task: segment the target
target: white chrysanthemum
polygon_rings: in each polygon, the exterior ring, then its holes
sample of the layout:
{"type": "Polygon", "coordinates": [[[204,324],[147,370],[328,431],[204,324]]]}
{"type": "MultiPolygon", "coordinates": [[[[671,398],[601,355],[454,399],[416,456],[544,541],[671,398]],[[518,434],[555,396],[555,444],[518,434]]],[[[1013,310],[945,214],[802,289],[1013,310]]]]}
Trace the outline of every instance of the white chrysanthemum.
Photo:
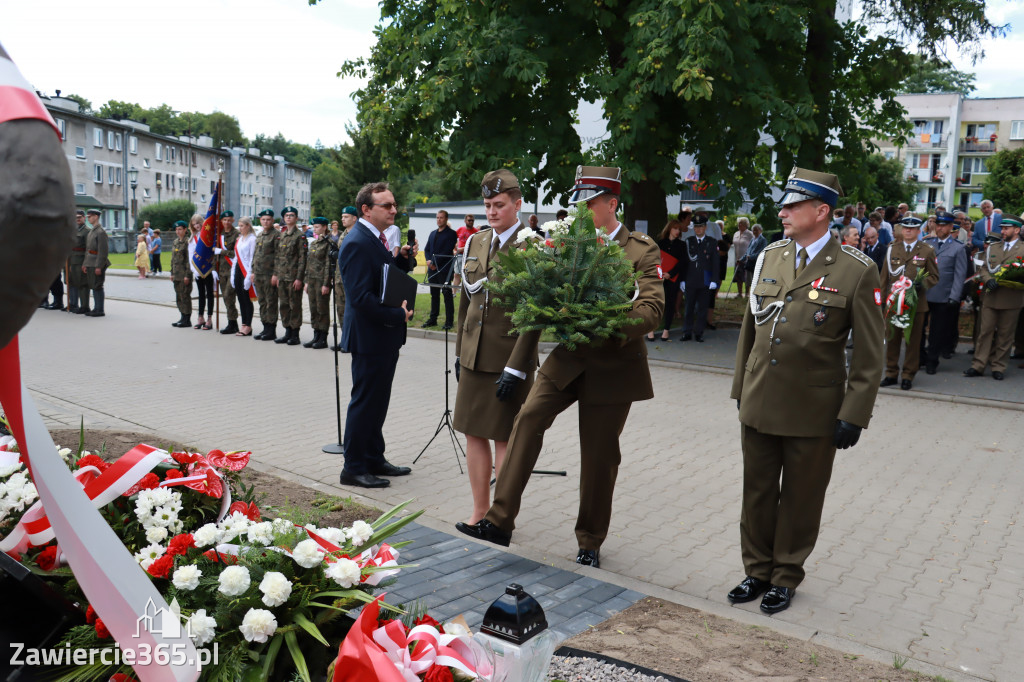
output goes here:
{"type": "Polygon", "coordinates": [[[169,534],[167,528],[160,526],[149,526],[146,531],[146,538],[149,543],[159,543],[165,541],[169,534]]]}
{"type": "Polygon", "coordinates": [[[172,582],[175,587],[180,590],[194,590],[199,584],[199,579],[202,575],[202,571],[195,565],[183,565],[175,570],[172,577],[172,582]]]}
{"type": "Polygon", "coordinates": [[[260,591],[263,593],[262,602],[268,606],[273,607],[279,606],[286,603],[292,591],[292,584],[282,573],[273,571],[266,573],[259,586],[260,591]]]}
{"type": "Polygon", "coordinates": [[[160,506],[153,510],[152,518],[152,522],[158,525],[166,527],[172,525],[178,520],[178,516],[177,512],[172,510],[169,506],[160,506]]]}
{"type": "Polygon", "coordinates": [[[58,446],[58,453],[66,462],[72,453],[70,449],[66,447],[62,448],[58,446]]]}
{"type": "Polygon", "coordinates": [[[311,568],[320,564],[323,560],[324,552],[320,546],[313,540],[309,539],[301,541],[297,544],[293,551],[293,558],[299,565],[305,568],[311,568]]]}
{"type": "Polygon", "coordinates": [[[330,564],[326,570],[325,575],[334,580],[343,588],[349,588],[359,584],[361,576],[361,572],[357,563],[349,559],[341,558],[330,564]]]}
{"type": "Polygon", "coordinates": [[[198,529],[192,534],[197,547],[204,547],[213,545],[219,542],[221,533],[217,527],[212,523],[208,523],[198,529]]]}
{"type": "Polygon", "coordinates": [[[340,545],[345,542],[346,537],[346,533],[344,530],[337,528],[330,527],[326,528],[322,528],[316,531],[319,536],[328,541],[336,545],[340,545]]]}
{"type": "Polygon", "coordinates": [[[529,227],[523,227],[518,233],[516,240],[517,245],[532,239],[541,239],[541,234],[529,227]]]}
{"type": "Polygon", "coordinates": [[[135,558],[140,564],[144,570],[148,569],[151,564],[157,559],[163,556],[165,552],[165,547],[156,543],[152,543],[135,554],[135,558]]]}
{"type": "Polygon", "coordinates": [[[10,476],[6,483],[6,487],[7,495],[14,491],[22,489],[28,482],[28,478],[24,472],[19,472],[10,476]]]}
{"type": "Polygon", "coordinates": [[[249,588],[251,580],[249,572],[247,568],[242,566],[227,566],[221,573],[219,577],[219,585],[218,590],[223,594],[230,597],[238,596],[244,593],[249,588]]]}
{"type": "Polygon", "coordinates": [[[12,464],[0,468],[0,478],[6,477],[20,470],[24,465],[19,461],[12,464]]]}
{"type": "Polygon", "coordinates": [[[251,642],[264,643],[276,632],[277,626],[277,622],[275,617],[270,611],[263,609],[250,609],[244,617],[239,629],[247,641],[251,642]]]}
{"type": "Polygon", "coordinates": [[[289,532],[294,530],[294,523],[287,519],[281,518],[277,518],[272,521],[275,533],[289,532]]]}
{"type": "Polygon", "coordinates": [[[250,543],[266,546],[270,545],[274,539],[274,535],[273,524],[269,522],[262,522],[250,525],[247,531],[247,536],[250,543]]]}
{"type": "Polygon", "coordinates": [[[215,632],[216,622],[214,618],[207,616],[205,609],[199,609],[185,621],[186,630],[189,636],[197,646],[201,646],[213,640],[215,636],[215,632]]]}
{"type": "Polygon", "coordinates": [[[355,547],[363,545],[373,534],[373,529],[371,525],[366,522],[361,520],[356,520],[350,528],[346,529],[346,534],[352,541],[355,547]]]}

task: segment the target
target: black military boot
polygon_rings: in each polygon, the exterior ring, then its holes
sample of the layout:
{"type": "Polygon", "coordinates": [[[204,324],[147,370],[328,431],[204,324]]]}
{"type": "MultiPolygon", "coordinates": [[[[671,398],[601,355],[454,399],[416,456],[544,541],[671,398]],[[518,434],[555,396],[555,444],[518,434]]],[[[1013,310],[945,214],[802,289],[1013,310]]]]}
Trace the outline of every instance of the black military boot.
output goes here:
{"type": "Polygon", "coordinates": [[[191,327],[190,317],[182,314],[177,322],[172,323],[172,326],[180,328],[185,327],[191,327]]]}
{"type": "Polygon", "coordinates": [[[68,311],[72,313],[77,313],[78,309],[79,292],[77,287],[68,286],[68,311]]]}
{"type": "Polygon", "coordinates": [[[322,331],[316,332],[316,336],[313,343],[311,347],[314,349],[324,349],[328,347],[327,338],[327,331],[323,329],[322,331]]]}
{"type": "Polygon", "coordinates": [[[225,328],[221,329],[219,333],[224,335],[237,333],[239,330],[236,320],[230,320],[225,328]]]}
{"type": "Polygon", "coordinates": [[[276,323],[274,324],[266,325],[264,331],[261,335],[261,340],[268,341],[274,341],[276,338],[276,323]]]}
{"type": "Polygon", "coordinates": [[[300,345],[301,341],[299,333],[299,328],[293,328],[289,330],[291,334],[291,336],[287,342],[287,345],[300,345]]]}
{"type": "Polygon", "coordinates": [[[319,332],[314,329],[314,335],[312,339],[302,344],[303,348],[313,348],[315,343],[319,340],[319,332]]]}
{"type": "Polygon", "coordinates": [[[285,333],[281,337],[274,339],[274,342],[278,344],[284,344],[289,342],[292,336],[292,330],[288,327],[284,327],[285,333]]]}
{"type": "Polygon", "coordinates": [[[89,316],[94,317],[101,317],[105,316],[104,309],[104,302],[105,292],[102,290],[96,290],[93,292],[94,300],[94,308],[91,312],[85,313],[89,316]]]}

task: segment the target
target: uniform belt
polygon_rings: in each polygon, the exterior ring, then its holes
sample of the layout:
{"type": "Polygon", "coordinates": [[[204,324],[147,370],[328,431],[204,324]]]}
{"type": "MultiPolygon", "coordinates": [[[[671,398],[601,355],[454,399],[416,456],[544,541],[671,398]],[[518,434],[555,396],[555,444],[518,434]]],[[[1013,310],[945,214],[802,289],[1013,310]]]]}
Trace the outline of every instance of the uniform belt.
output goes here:
{"type": "Polygon", "coordinates": [[[89,250],[88,253],[92,255],[97,255],[98,253],[98,251],[93,250],[89,250]]]}
{"type": "Polygon", "coordinates": [[[77,252],[83,252],[86,250],[82,247],[74,247],[72,250],[72,251],[77,252]]]}

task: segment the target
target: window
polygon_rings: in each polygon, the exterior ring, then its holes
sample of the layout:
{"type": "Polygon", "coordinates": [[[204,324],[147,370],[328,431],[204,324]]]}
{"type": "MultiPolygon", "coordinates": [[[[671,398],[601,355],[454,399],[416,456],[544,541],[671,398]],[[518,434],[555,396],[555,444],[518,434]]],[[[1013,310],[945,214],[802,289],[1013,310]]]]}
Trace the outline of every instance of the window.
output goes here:
{"type": "Polygon", "coordinates": [[[215,193],[216,186],[216,182],[214,181],[210,181],[210,191],[211,195],[214,191],[215,193]]]}
{"type": "Polygon", "coordinates": [[[103,183],[103,170],[101,165],[95,163],[94,168],[94,182],[99,183],[103,183]]]}
{"type": "Polygon", "coordinates": [[[206,177],[206,173],[205,169],[200,169],[201,177],[205,178],[206,177]]]}
{"type": "Polygon", "coordinates": [[[129,136],[129,152],[132,154],[137,154],[138,150],[138,138],[135,136],[129,136]]]}
{"type": "Polygon", "coordinates": [[[107,145],[108,149],[115,150],[115,134],[111,131],[107,131],[107,145]]]}
{"type": "Polygon", "coordinates": [[[192,192],[195,193],[199,190],[197,188],[198,186],[198,178],[193,178],[192,181],[192,192]]]}
{"type": "Polygon", "coordinates": [[[197,156],[195,151],[191,151],[191,165],[194,167],[198,166],[197,165],[197,156]]]}
{"type": "Polygon", "coordinates": [[[148,158],[143,158],[143,167],[146,168],[150,168],[150,162],[148,158]]]}
{"type": "Polygon", "coordinates": [[[974,173],[988,173],[986,162],[986,159],[981,157],[966,157],[963,162],[963,170],[965,174],[974,173]]]}
{"type": "Polygon", "coordinates": [[[64,120],[59,118],[54,118],[55,122],[57,125],[62,141],[66,140],[66,124],[64,120]]]}
{"type": "Polygon", "coordinates": [[[94,128],[94,147],[103,147],[103,130],[99,128],[94,128]]]}
{"type": "Polygon", "coordinates": [[[888,151],[884,152],[885,159],[892,159],[896,156],[894,151],[888,151]]]}
{"type": "Polygon", "coordinates": [[[1010,139],[1015,140],[1019,140],[1024,139],[1024,120],[1016,120],[1011,122],[1011,128],[1010,139]]]}
{"type": "Polygon", "coordinates": [[[122,177],[122,169],[119,167],[116,168],[115,179],[115,184],[119,186],[121,185],[122,177]]]}
{"type": "Polygon", "coordinates": [[[992,135],[996,134],[996,124],[992,123],[987,123],[985,124],[968,124],[966,128],[967,132],[966,134],[967,138],[976,137],[980,143],[982,140],[987,142],[992,135]]]}
{"type": "Polygon", "coordinates": [[[142,189],[143,193],[143,197],[146,198],[150,198],[150,192],[148,188],[144,188],[142,189]]]}
{"type": "Polygon", "coordinates": [[[84,183],[75,183],[75,195],[85,195],[85,187],[84,183]]]}
{"type": "Polygon", "coordinates": [[[168,146],[167,151],[167,158],[168,162],[173,162],[176,158],[176,148],[168,146]]]}
{"type": "Polygon", "coordinates": [[[108,184],[113,185],[115,177],[115,170],[112,166],[108,168],[108,184]]]}
{"type": "Polygon", "coordinates": [[[252,160],[248,160],[247,165],[247,170],[250,174],[254,171],[254,163],[252,160]]]}
{"type": "Polygon", "coordinates": [[[115,147],[117,151],[122,151],[122,133],[115,133],[115,147]]]}
{"type": "Polygon", "coordinates": [[[269,165],[268,169],[269,173],[268,172],[268,177],[273,178],[274,176],[274,167],[269,165]]]}
{"type": "Polygon", "coordinates": [[[84,147],[76,146],[75,149],[75,154],[77,158],[84,159],[86,155],[85,156],[85,152],[84,147]]]}
{"type": "Polygon", "coordinates": [[[159,161],[163,160],[163,147],[162,143],[157,142],[155,145],[155,158],[159,161]]]}

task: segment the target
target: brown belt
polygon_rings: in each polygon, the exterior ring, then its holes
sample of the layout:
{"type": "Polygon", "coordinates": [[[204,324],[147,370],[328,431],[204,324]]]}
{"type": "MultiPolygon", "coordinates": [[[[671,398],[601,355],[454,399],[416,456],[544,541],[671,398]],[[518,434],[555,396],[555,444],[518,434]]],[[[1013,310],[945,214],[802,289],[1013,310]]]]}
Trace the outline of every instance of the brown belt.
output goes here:
{"type": "Polygon", "coordinates": [[[92,255],[97,255],[99,251],[91,250],[87,252],[92,255]]]}
{"type": "Polygon", "coordinates": [[[83,252],[86,250],[82,247],[74,247],[72,250],[72,251],[77,252],[83,252]]]}

